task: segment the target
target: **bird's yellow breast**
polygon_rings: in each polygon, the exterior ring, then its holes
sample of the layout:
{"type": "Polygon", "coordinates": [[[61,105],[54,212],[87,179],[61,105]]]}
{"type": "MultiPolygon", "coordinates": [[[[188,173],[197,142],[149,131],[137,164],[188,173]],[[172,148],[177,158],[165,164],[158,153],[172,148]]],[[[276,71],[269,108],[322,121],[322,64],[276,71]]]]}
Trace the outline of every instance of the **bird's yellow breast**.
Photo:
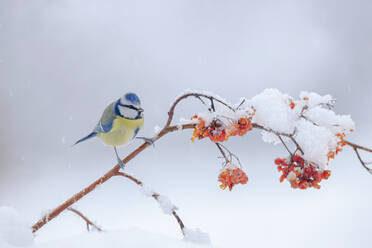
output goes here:
{"type": "Polygon", "coordinates": [[[133,120],[120,117],[116,117],[116,118],[113,122],[113,124],[112,128],[109,132],[105,133],[98,133],[97,136],[101,139],[104,144],[111,146],[120,146],[125,144],[135,136],[137,129],[137,132],[143,127],[144,119],[143,117],[140,119],[133,120]]]}

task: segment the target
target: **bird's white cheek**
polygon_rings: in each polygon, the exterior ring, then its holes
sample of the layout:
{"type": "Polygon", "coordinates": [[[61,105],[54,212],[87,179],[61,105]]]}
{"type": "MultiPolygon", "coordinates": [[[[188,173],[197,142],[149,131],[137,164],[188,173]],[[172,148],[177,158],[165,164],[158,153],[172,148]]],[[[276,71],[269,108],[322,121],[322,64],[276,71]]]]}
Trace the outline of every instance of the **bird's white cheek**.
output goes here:
{"type": "Polygon", "coordinates": [[[131,109],[126,107],[120,106],[118,106],[119,110],[120,113],[123,117],[132,119],[137,117],[138,113],[137,110],[131,109]]]}

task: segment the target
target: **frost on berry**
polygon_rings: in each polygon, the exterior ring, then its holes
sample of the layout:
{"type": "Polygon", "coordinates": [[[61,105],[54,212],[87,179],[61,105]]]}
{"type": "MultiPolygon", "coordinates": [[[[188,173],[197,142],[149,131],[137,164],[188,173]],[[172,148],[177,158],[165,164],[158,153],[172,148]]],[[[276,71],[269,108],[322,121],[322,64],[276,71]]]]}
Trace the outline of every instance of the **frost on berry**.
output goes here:
{"type": "MultiPolygon", "coordinates": [[[[220,111],[213,107],[206,113],[200,113],[192,117],[196,125],[191,140],[208,138],[215,143],[220,143],[226,141],[232,136],[243,136],[254,127],[260,129],[263,141],[268,143],[284,145],[290,156],[289,158],[279,158],[274,161],[281,173],[280,182],[288,181],[293,188],[305,189],[311,187],[320,188],[319,183],[324,179],[329,179],[330,171],[325,169],[329,163],[343,148],[346,144],[344,137],[355,129],[355,124],[349,115],[340,115],[335,113],[333,109],[336,100],[330,95],[322,95],[312,92],[302,91],[297,99],[281,92],[277,89],[266,89],[250,99],[246,99],[238,105],[231,106],[220,111]]],[[[225,168],[220,174],[219,179],[222,188],[229,187],[230,191],[235,184],[244,182],[244,180],[237,180],[233,168],[225,168]]],[[[240,172],[241,168],[234,168],[240,172]]]]}
{"type": "Polygon", "coordinates": [[[193,143],[197,139],[202,139],[208,137],[214,143],[227,141],[230,136],[242,136],[252,129],[252,125],[251,121],[252,117],[251,115],[247,115],[245,111],[242,116],[227,117],[216,113],[210,116],[204,116],[201,114],[195,115],[190,119],[195,120],[195,118],[198,122],[194,129],[193,136],[191,140],[193,143]]]}
{"type": "Polygon", "coordinates": [[[306,189],[310,187],[315,187],[313,188],[319,189],[320,187],[319,183],[324,179],[328,179],[331,174],[330,170],[323,170],[318,166],[310,162],[306,161],[299,155],[295,155],[292,157],[286,158],[280,159],[282,158],[277,158],[274,162],[277,166],[278,171],[281,173],[280,182],[286,180],[290,183],[292,188],[297,189],[306,189]]]}

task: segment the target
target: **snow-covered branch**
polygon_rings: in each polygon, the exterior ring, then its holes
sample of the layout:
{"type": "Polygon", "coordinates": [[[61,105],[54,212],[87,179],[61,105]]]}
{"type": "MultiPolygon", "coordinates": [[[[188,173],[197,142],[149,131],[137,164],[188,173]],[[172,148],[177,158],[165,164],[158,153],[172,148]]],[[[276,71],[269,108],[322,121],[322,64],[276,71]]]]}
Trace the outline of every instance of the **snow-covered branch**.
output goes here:
{"type": "Polygon", "coordinates": [[[117,172],[116,174],[117,176],[121,176],[129,179],[133,182],[140,186],[141,186],[143,192],[145,196],[151,197],[155,199],[158,203],[160,207],[163,211],[166,214],[173,215],[177,221],[181,229],[181,231],[184,235],[184,230],[185,226],[178,214],[176,213],[177,207],[166,197],[157,193],[150,189],[144,186],[144,185],[141,181],[126,173],[122,172],[117,172]]]}
{"type": "MultiPolygon", "coordinates": [[[[194,129],[192,140],[208,138],[216,144],[224,159],[223,168],[218,179],[222,189],[229,187],[230,191],[234,185],[247,183],[248,178],[243,170],[238,157],[221,144],[234,136],[243,136],[255,129],[261,130],[262,138],[265,143],[282,144],[289,154],[287,157],[275,159],[275,163],[281,173],[280,181],[287,180],[293,188],[305,189],[310,187],[320,188],[319,181],[330,178],[330,170],[325,169],[331,159],[341,151],[345,145],[352,146],[365,169],[372,174],[368,164],[361,159],[358,150],[372,151],[371,149],[360,146],[344,140],[346,135],[355,129],[355,125],[349,115],[337,115],[332,109],[336,101],[329,95],[321,96],[315,93],[301,92],[299,99],[295,99],[275,89],[267,89],[250,99],[241,99],[237,105],[230,104],[221,98],[212,94],[203,92],[187,92],[177,98],[172,104],[168,112],[168,118],[163,128],[158,130],[151,140],[155,142],[166,134],[183,129],[194,129]],[[186,98],[196,98],[209,107],[206,112],[196,114],[192,117],[190,122],[171,126],[176,106],[186,98]]],[[[121,166],[115,165],[110,171],[74,195],[55,209],[42,217],[39,221],[32,226],[33,233],[37,231],[49,221],[91,192],[98,186],[104,183],[114,176],[123,176],[142,186],[142,182],[127,174],[119,171],[121,166]]],[[[153,192],[150,196],[158,201],[164,212],[171,214],[175,217],[184,235],[187,236],[186,228],[176,212],[176,207],[165,197],[153,192]]],[[[149,146],[151,142],[145,142],[126,157],[123,162],[127,164],[149,146]]]]}

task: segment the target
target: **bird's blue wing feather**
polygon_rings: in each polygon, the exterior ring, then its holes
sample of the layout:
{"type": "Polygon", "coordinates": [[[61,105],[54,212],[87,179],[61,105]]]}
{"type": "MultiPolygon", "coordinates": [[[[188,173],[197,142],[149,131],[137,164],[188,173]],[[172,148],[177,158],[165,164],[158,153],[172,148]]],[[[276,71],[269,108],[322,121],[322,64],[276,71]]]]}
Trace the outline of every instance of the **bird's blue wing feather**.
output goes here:
{"type": "Polygon", "coordinates": [[[75,145],[84,141],[88,139],[92,138],[96,136],[96,134],[93,130],[93,132],[77,141],[74,145],[75,145]]]}
{"type": "Polygon", "coordinates": [[[103,113],[101,118],[96,126],[94,130],[94,132],[101,133],[106,133],[110,131],[112,129],[114,120],[115,120],[116,115],[115,115],[113,107],[114,103],[111,103],[105,110],[103,113]]]}

